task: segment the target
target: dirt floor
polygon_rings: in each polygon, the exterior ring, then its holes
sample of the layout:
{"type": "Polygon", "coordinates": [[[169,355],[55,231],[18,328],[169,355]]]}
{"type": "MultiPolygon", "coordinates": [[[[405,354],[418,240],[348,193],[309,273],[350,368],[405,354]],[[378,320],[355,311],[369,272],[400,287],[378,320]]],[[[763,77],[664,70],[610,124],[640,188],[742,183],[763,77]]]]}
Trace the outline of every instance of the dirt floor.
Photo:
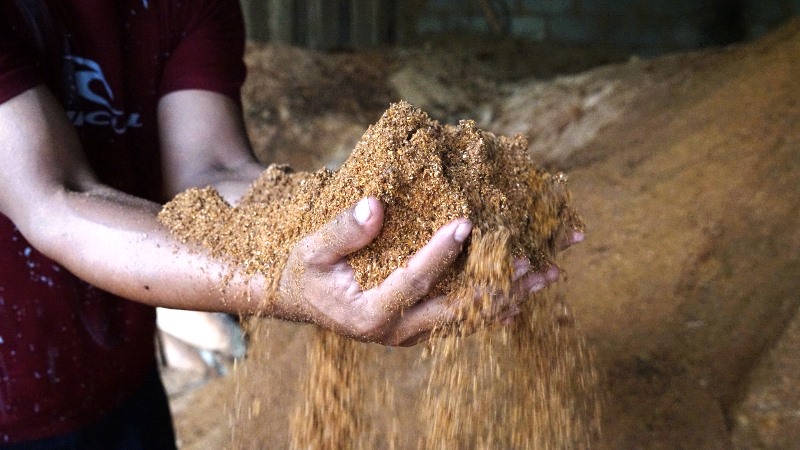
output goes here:
{"type": "MultiPolygon", "coordinates": [[[[561,286],[594,353],[605,396],[600,449],[794,449],[800,441],[800,336],[800,232],[800,21],[753,43],[645,60],[637,58],[588,70],[565,62],[583,59],[571,52],[557,61],[573,73],[543,80],[558,64],[536,52],[526,52],[517,44],[467,47],[432,46],[424,49],[373,53],[321,54],[283,46],[249,46],[247,62],[251,70],[244,101],[249,130],[259,158],[309,170],[341,164],[367,125],[375,121],[391,101],[405,99],[445,122],[468,117],[497,134],[528,133],[532,151],[546,167],[568,171],[575,202],[589,227],[587,241],[567,251],[563,265],[569,277],[561,286]]],[[[173,408],[181,446],[188,449],[229,448],[233,438],[241,448],[287,448],[288,418],[294,407],[311,327],[269,322],[265,347],[272,364],[262,373],[249,373],[249,367],[173,398],[173,408]],[[244,398],[236,393],[261,391],[259,398],[244,398]]],[[[393,420],[400,448],[414,448],[418,436],[413,405],[426,375],[417,363],[421,349],[374,348],[376,375],[399,385],[393,420]]]]}

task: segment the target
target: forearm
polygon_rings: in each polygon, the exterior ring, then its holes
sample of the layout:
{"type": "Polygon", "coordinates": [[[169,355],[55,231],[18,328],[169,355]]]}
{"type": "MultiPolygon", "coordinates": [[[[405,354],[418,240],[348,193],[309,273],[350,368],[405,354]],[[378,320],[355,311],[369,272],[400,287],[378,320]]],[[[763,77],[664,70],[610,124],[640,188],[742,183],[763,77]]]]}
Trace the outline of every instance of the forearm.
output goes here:
{"type": "Polygon", "coordinates": [[[34,246],[84,280],[100,288],[129,299],[157,306],[248,314],[254,313],[272,315],[291,320],[297,313],[283,310],[274,304],[268,307],[261,302],[265,297],[263,276],[246,277],[222,259],[210,257],[206,252],[175,240],[155,218],[161,206],[99,186],[82,193],[59,190],[32,213],[27,220],[17,220],[18,227],[34,246]]]}
{"type": "MultiPolygon", "coordinates": [[[[13,222],[33,246],[89,283],[129,299],[162,306],[246,313],[256,311],[264,297],[263,281],[259,276],[246,280],[224,261],[211,258],[199,250],[177,242],[156,220],[159,205],[115,191],[98,183],[83,156],[77,136],[54,98],[44,87],[36,87],[0,104],[0,211],[13,222]]],[[[242,157],[218,158],[227,164],[213,166],[230,168],[241,162],[249,167],[253,158],[246,154],[242,157]]],[[[292,315],[274,308],[257,312],[291,319],[292,315]]],[[[186,161],[194,161],[190,154],[182,154],[186,161]]],[[[224,137],[223,143],[235,142],[234,138],[224,137]]],[[[188,173],[203,172],[198,169],[188,173]]]]}
{"type": "Polygon", "coordinates": [[[216,93],[194,90],[172,92],[161,99],[158,108],[162,154],[165,178],[166,194],[171,197],[189,188],[211,186],[217,189],[223,198],[231,204],[236,204],[249,185],[263,172],[264,168],[255,158],[249,143],[239,107],[231,99],[216,93]]]}

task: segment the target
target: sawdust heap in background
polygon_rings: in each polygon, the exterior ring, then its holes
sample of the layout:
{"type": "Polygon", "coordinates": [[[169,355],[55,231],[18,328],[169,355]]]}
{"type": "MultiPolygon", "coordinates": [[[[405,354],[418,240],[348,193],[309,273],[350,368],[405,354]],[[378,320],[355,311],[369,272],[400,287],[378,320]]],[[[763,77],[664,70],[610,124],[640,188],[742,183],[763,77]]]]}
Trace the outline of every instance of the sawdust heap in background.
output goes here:
{"type": "MultiPolygon", "coordinates": [[[[314,231],[365,196],[376,196],[385,206],[384,228],[373,243],[349,257],[359,283],[365,290],[378,285],[393,270],[404,265],[415,252],[428,242],[438,228],[459,217],[470,217],[476,229],[486,232],[507,228],[510,232],[511,253],[515,256],[528,256],[537,269],[551,264],[555,243],[572,229],[583,227],[577,215],[568,205],[569,197],[562,174],[552,175],[537,168],[526,153],[526,143],[523,137],[508,138],[481,131],[470,121],[462,121],[458,126],[442,125],[408,103],[401,102],[392,105],[378,122],[368,129],[345,164],[336,172],[324,169],[314,173],[294,172],[287,166],[271,165],[255,183],[236,207],[229,207],[213,188],[192,189],[178,195],[162,209],[159,219],[183,241],[200,244],[215,255],[230,258],[247,273],[261,272],[276,286],[288,254],[300,239],[314,231]]],[[[465,263],[463,256],[435,289],[435,293],[450,292],[465,263]]]]}

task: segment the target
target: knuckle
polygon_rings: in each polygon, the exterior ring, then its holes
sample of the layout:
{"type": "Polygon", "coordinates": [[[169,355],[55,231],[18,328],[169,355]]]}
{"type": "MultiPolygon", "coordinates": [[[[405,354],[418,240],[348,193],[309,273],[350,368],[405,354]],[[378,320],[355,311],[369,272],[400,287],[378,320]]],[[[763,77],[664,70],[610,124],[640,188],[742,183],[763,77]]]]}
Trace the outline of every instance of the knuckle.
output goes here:
{"type": "Polygon", "coordinates": [[[301,260],[305,260],[309,258],[309,254],[314,247],[310,241],[310,237],[305,237],[307,238],[302,239],[296,243],[291,252],[291,256],[301,260]]]}
{"type": "Polygon", "coordinates": [[[432,281],[427,278],[427,277],[419,275],[410,275],[404,278],[404,282],[406,285],[405,293],[414,298],[420,298],[425,296],[432,288],[432,281]]]}
{"type": "Polygon", "coordinates": [[[398,347],[405,347],[407,348],[416,345],[417,341],[418,340],[412,339],[401,339],[397,337],[396,337],[391,341],[390,345],[398,347]]]}
{"type": "Polygon", "coordinates": [[[381,344],[383,345],[395,347],[408,347],[414,344],[408,338],[396,332],[389,333],[384,333],[381,337],[381,344]]]}
{"type": "Polygon", "coordinates": [[[367,342],[378,343],[383,344],[386,342],[386,338],[384,334],[381,330],[377,329],[373,326],[368,324],[364,324],[358,332],[358,336],[360,340],[367,342]]]}
{"type": "Polygon", "coordinates": [[[298,242],[295,246],[290,257],[296,258],[296,261],[306,265],[310,265],[316,263],[320,255],[320,247],[313,237],[309,236],[298,242]]]}
{"type": "Polygon", "coordinates": [[[353,330],[359,339],[370,342],[380,342],[385,339],[384,333],[380,326],[380,323],[373,315],[367,314],[361,317],[354,326],[353,330]]]}

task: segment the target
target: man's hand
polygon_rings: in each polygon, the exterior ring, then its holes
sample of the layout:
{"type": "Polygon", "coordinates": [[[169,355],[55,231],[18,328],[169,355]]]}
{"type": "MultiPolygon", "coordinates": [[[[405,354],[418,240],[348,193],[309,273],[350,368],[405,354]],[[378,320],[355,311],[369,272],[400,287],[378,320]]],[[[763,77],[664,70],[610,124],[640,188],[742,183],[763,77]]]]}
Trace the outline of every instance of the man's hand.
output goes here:
{"type": "MultiPolygon", "coordinates": [[[[428,338],[435,327],[451,325],[458,320],[457,306],[444,296],[428,297],[429,291],[462,250],[464,242],[471,232],[472,224],[466,219],[458,219],[440,228],[430,241],[409,260],[407,265],[392,272],[383,283],[373,289],[362,291],[355,279],[353,270],[346,260],[346,256],[366,246],[378,235],[383,223],[383,207],[377,199],[365,198],[353,207],[343,212],[317,232],[300,241],[289,257],[280,284],[280,295],[288,310],[301,311],[301,316],[293,319],[312,322],[336,332],[356,339],[388,345],[413,345],[428,338]]],[[[555,266],[543,273],[530,272],[530,265],[527,260],[520,259],[514,262],[514,272],[511,295],[498,296],[491,309],[489,320],[507,322],[520,311],[518,304],[526,297],[525,293],[539,291],[558,279],[559,273],[555,266]]],[[[583,236],[572,237],[574,243],[583,236]]]]}

